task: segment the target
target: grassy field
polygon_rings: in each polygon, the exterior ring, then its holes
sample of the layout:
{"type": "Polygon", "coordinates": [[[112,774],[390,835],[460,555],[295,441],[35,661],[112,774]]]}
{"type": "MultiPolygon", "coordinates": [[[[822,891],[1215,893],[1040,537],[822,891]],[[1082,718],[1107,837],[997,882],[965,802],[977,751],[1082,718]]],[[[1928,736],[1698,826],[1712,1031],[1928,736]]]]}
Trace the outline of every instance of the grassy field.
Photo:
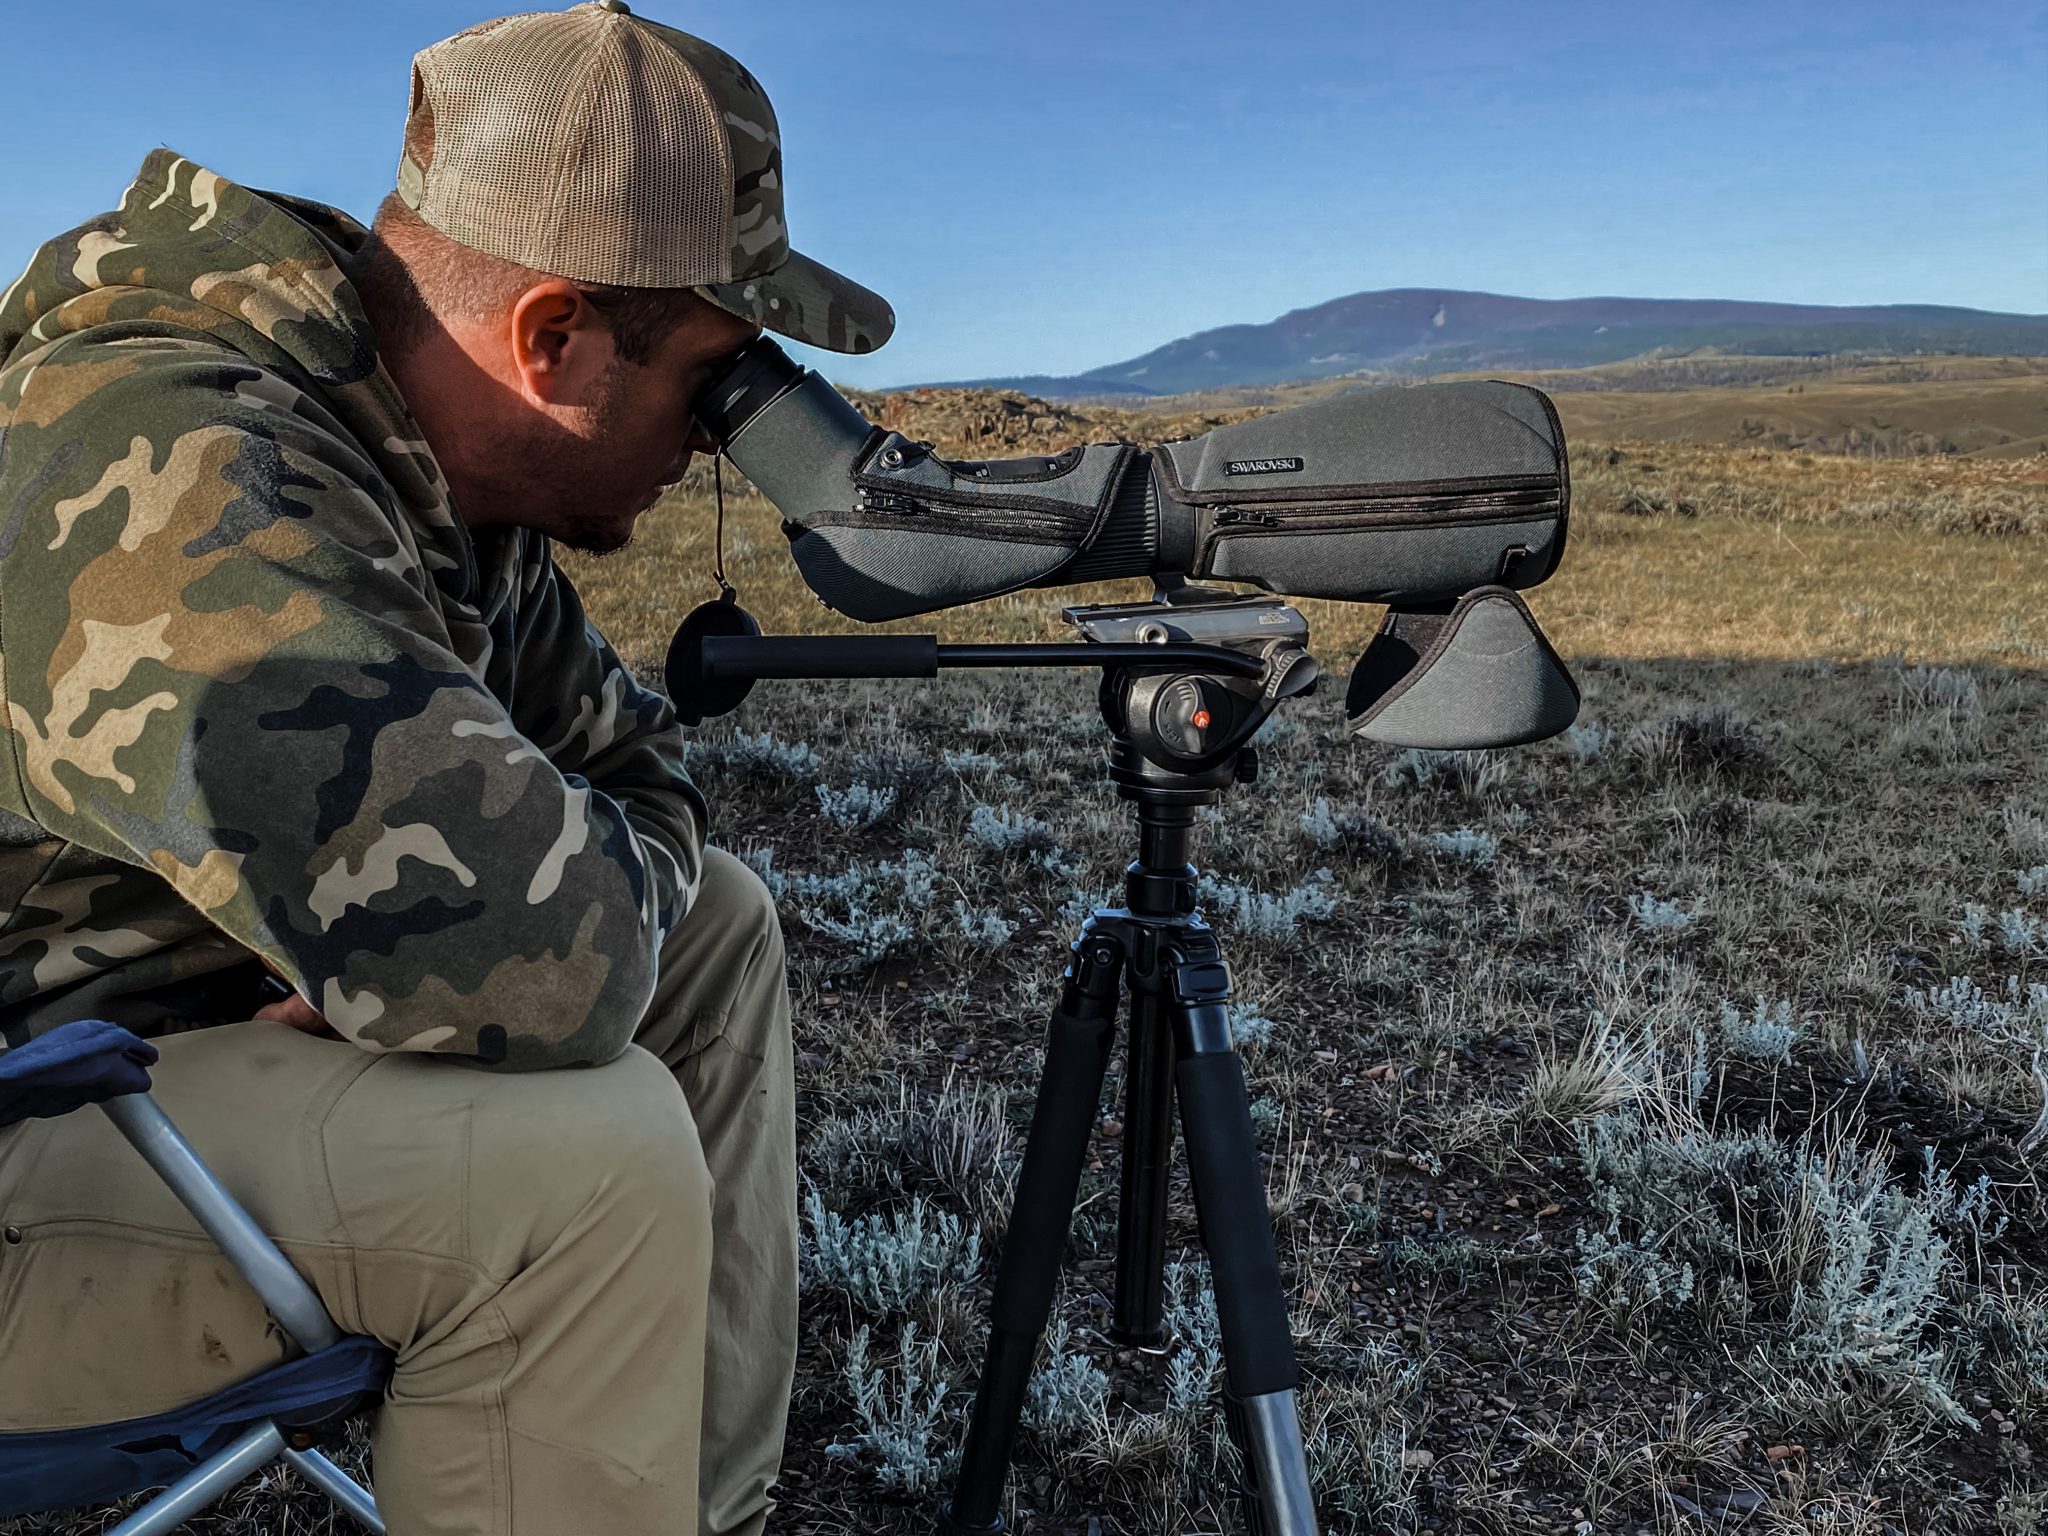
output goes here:
{"type": "MultiPolygon", "coordinates": [[[[1587,692],[1570,737],[1490,755],[1403,753],[1345,739],[1339,687],[1292,706],[1266,733],[1260,780],[1206,816],[1196,854],[1226,950],[1304,1374],[1304,1411],[1323,1515],[1331,1532],[1786,1533],[2045,1536],[2048,1508],[2048,459],[1826,456],[1738,443],[1651,444],[1577,443],[1573,545],[1563,573],[1531,598],[1587,692]]],[[[806,1199],[805,1321],[778,1533],[926,1531],[980,1368],[981,1315],[1065,945],[1134,852],[1129,813],[1103,780],[1091,678],[1055,675],[826,686],[766,684],[692,749],[720,842],[749,858],[778,892],[791,945],[806,1199]]],[[[1059,1316],[1012,1483],[1013,1530],[1106,1536],[1234,1530],[1206,1270],[1177,1186],[1172,1352],[1147,1358],[1106,1343],[1121,1125],[1114,1071],[1083,1189],[1059,1316]]],[[[575,567],[592,612],[634,663],[654,671],[675,618],[711,592],[707,485],[693,482],[624,554],[575,567]]],[[[987,398],[868,401],[952,449],[1025,451],[1116,431],[1169,433],[1175,420],[987,398]]],[[[728,564],[768,629],[848,629],[797,584],[771,509],[744,492],[729,499],[728,564]]],[[[1053,638],[1060,604],[1111,594],[1065,590],[1005,598],[938,618],[946,637],[1053,638]]],[[[330,1528],[277,1479],[193,1528],[218,1534],[330,1528]]],[[[1311,604],[1313,647],[1339,680],[1379,613],[1311,604]]],[[[0,1525],[0,1536],[103,1529],[99,1518],[0,1525]]]]}

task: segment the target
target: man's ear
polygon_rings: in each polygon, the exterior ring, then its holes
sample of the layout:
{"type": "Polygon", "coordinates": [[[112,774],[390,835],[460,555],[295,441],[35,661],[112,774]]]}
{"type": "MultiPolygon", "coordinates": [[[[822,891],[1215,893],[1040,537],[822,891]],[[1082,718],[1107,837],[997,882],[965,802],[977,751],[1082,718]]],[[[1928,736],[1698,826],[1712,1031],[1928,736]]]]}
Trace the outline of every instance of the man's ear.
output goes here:
{"type": "Polygon", "coordinates": [[[529,402],[543,406],[573,406],[582,404],[613,361],[614,349],[609,327],[592,304],[567,279],[549,278],[525,290],[513,303],[509,319],[509,341],[514,377],[529,402]]]}

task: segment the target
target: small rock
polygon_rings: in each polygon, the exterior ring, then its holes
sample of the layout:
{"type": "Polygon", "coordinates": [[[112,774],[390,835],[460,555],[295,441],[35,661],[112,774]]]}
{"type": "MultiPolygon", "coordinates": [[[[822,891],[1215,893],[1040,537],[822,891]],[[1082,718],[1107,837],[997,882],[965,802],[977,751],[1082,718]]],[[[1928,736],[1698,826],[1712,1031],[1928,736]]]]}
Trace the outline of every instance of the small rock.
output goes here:
{"type": "Polygon", "coordinates": [[[1433,1466],[1435,1458],[1432,1452],[1421,1448],[1413,1448],[1402,1451],[1401,1462],[1405,1468],[1427,1470],[1433,1466]]]}

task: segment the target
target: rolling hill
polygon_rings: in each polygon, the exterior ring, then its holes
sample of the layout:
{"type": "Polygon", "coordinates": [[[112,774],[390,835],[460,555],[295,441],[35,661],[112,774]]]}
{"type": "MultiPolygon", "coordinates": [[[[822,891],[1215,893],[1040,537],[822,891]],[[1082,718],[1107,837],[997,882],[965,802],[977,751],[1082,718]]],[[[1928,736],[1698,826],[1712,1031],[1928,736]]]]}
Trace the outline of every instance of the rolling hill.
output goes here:
{"type": "Polygon", "coordinates": [[[967,381],[960,386],[1021,390],[1047,399],[1142,397],[1337,377],[1383,374],[1403,377],[1480,370],[1575,369],[1649,355],[2036,355],[2048,353],[2048,317],[1925,305],[1847,307],[1716,300],[1611,298],[1548,300],[1451,290],[1395,289],[1354,294],[1258,324],[1225,326],[1176,340],[1138,357],[1071,376],[1035,376],[967,381]]]}

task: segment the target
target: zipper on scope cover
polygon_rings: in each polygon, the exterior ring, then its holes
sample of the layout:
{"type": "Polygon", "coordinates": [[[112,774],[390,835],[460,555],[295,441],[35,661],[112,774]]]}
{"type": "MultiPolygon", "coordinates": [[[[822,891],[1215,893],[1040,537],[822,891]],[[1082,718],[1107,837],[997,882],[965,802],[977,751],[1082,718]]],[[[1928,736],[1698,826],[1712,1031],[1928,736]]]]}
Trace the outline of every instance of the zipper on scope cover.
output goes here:
{"type": "Polygon", "coordinates": [[[975,516],[916,497],[893,493],[866,492],[862,506],[851,509],[822,511],[797,526],[799,530],[822,527],[846,527],[882,530],[957,533],[984,540],[1074,547],[1095,523],[1094,510],[1080,507],[1073,516],[1023,509],[982,507],[975,516]]]}
{"type": "MultiPolygon", "coordinates": [[[[1218,545],[1229,540],[1325,532],[1375,531],[1417,527],[1486,527],[1562,521],[1563,512],[1554,493],[1547,502],[1476,506],[1460,517],[1412,510],[1391,511],[1352,507],[1339,511],[1312,504],[1274,505],[1217,508],[1201,541],[1200,563],[1205,566],[1213,562],[1218,545]]],[[[1460,498],[1468,506],[1475,498],[1460,498]]]]}

